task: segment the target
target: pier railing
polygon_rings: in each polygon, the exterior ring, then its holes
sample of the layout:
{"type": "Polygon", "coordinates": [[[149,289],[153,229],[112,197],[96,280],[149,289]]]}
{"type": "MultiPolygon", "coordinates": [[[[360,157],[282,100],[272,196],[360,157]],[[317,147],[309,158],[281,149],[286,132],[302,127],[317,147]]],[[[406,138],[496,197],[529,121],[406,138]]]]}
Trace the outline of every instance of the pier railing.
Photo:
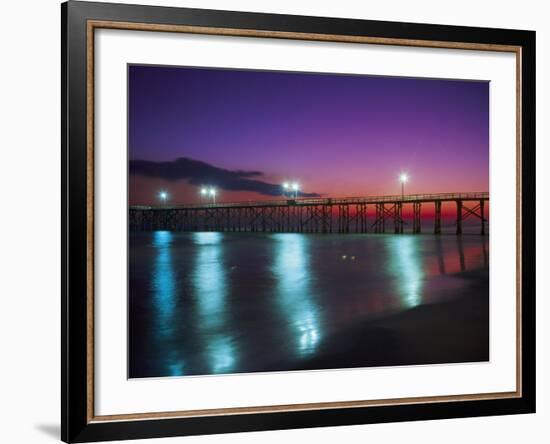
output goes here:
{"type": "Polygon", "coordinates": [[[304,205],[330,205],[366,203],[364,204],[381,203],[408,202],[433,202],[437,200],[442,201],[452,201],[461,200],[465,201],[484,200],[489,200],[489,192],[467,192],[465,193],[431,193],[400,195],[364,196],[366,197],[349,197],[327,198],[323,197],[315,198],[283,198],[275,200],[249,201],[209,203],[177,204],[171,204],[155,206],[137,205],[131,206],[130,209],[141,210],[150,209],[154,210],[179,209],[212,208],[243,207],[263,207],[304,205]]]}

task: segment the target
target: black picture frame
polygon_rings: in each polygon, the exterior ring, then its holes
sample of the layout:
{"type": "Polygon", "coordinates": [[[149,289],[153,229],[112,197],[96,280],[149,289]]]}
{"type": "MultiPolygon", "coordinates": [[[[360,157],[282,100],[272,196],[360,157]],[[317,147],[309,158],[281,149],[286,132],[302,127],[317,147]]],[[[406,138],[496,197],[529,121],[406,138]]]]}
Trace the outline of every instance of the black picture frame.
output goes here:
{"type": "Polygon", "coordinates": [[[64,442],[82,442],[299,428],[513,414],[535,412],[535,77],[535,31],[529,31],[313,17],[146,6],[70,1],[61,5],[62,102],[62,176],[62,276],[62,331],[61,437],[64,442]],[[90,333],[93,329],[87,298],[89,275],[88,221],[89,217],[87,172],[89,168],[87,146],[89,142],[87,96],[87,24],[89,20],[225,28],[274,32],[305,33],[339,36],[366,36],[376,38],[518,46],[521,50],[521,202],[521,328],[519,332],[521,352],[521,395],[511,398],[396,404],[311,410],[242,413],[223,415],[106,421],[96,421],[90,416],[89,375],[93,371],[88,358],[90,333]]]}

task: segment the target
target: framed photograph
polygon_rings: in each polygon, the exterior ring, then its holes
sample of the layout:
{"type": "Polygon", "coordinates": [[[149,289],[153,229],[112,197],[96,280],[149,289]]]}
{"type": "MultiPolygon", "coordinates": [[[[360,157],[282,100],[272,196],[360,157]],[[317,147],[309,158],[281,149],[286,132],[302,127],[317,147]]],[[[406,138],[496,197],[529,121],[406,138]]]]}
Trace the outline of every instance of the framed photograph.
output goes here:
{"type": "Polygon", "coordinates": [[[62,440],[81,442],[535,412],[535,32],[525,31],[68,1],[62,5],[62,440]]]}

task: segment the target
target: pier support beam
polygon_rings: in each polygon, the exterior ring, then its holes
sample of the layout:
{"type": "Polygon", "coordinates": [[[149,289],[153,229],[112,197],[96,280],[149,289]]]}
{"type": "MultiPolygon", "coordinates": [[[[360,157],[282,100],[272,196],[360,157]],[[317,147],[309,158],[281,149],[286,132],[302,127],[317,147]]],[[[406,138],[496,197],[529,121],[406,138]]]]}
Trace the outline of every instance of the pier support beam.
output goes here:
{"type": "Polygon", "coordinates": [[[377,233],[384,233],[385,231],[385,216],[386,211],[384,203],[376,203],[375,208],[375,221],[373,225],[374,227],[374,232],[377,233]]]}
{"type": "Polygon", "coordinates": [[[332,205],[323,205],[321,208],[321,229],[322,233],[331,233],[332,231],[332,205]]]}
{"type": "Polygon", "coordinates": [[[414,202],[413,205],[413,234],[417,234],[421,233],[421,202],[414,202]]]}
{"type": "Polygon", "coordinates": [[[456,203],[457,210],[456,229],[456,234],[461,236],[462,232],[462,200],[457,200],[456,203]]]}
{"type": "Polygon", "coordinates": [[[403,233],[404,222],[402,216],[402,202],[393,202],[391,206],[386,207],[384,203],[376,203],[375,207],[376,209],[376,214],[374,223],[372,225],[375,233],[385,233],[385,222],[387,217],[390,221],[392,217],[394,221],[394,233],[403,233]]]}
{"type": "Polygon", "coordinates": [[[338,231],[341,233],[348,233],[349,231],[349,205],[340,204],[338,208],[338,231]]]}
{"type": "Polygon", "coordinates": [[[484,200],[480,200],[479,205],[480,209],[481,223],[481,235],[485,235],[486,234],[485,225],[486,222],[485,217],[484,206],[485,202],[484,200]]]}
{"type": "Polygon", "coordinates": [[[402,205],[404,205],[400,202],[396,202],[394,205],[394,232],[397,233],[403,233],[403,228],[402,209],[402,205]]]}
{"type": "Polygon", "coordinates": [[[367,205],[363,203],[355,205],[355,217],[354,215],[355,222],[355,232],[359,233],[363,233],[367,232],[367,205]]]}
{"type": "Polygon", "coordinates": [[[441,209],[442,203],[440,200],[436,200],[435,203],[435,215],[434,230],[434,234],[441,234],[441,209]]]}

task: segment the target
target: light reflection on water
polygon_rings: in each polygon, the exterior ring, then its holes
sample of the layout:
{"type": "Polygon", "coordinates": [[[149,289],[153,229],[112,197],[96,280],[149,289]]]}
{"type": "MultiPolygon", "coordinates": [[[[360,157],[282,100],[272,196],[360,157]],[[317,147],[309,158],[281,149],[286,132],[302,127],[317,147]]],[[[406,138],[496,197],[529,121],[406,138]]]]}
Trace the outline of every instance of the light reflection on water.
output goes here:
{"type": "Polygon", "coordinates": [[[158,231],[154,233],[154,241],[153,243],[156,248],[157,254],[152,280],[154,295],[156,301],[155,306],[158,311],[157,320],[161,331],[165,334],[170,335],[170,317],[173,313],[174,303],[176,296],[176,282],[172,263],[171,244],[174,235],[169,231],[158,231]]]}
{"type": "MultiPolygon", "coordinates": [[[[169,231],[158,231],[154,233],[153,244],[157,252],[152,275],[152,290],[156,312],[155,320],[158,334],[162,339],[169,338],[173,333],[173,318],[178,290],[176,283],[175,271],[173,266],[171,245],[173,240],[173,233],[169,231]]],[[[183,363],[176,358],[173,353],[168,353],[167,360],[167,365],[169,369],[169,375],[181,375],[183,372],[183,363]]]]}
{"type": "Polygon", "coordinates": [[[196,255],[195,266],[192,275],[192,280],[194,288],[194,296],[197,302],[200,319],[200,324],[203,329],[210,331],[215,331],[223,322],[223,306],[227,296],[226,277],[223,262],[223,248],[221,244],[223,237],[223,233],[211,232],[201,233],[193,233],[193,240],[196,245],[200,246],[196,255]]]}
{"type": "Polygon", "coordinates": [[[276,303],[283,316],[289,320],[289,326],[291,330],[291,335],[294,339],[294,346],[298,355],[306,356],[313,353],[320,339],[319,312],[311,292],[311,267],[309,259],[309,240],[307,236],[295,233],[279,233],[271,236],[275,240],[273,268],[272,268],[276,283],[276,303]]]}
{"type": "Polygon", "coordinates": [[[394,276],[397,291],[404,307],[408,308],[412,308],[418,305],[422,302],[422,292],[425,276],[422,266],[422,258],[420,255],[420,244],[422,241],[420,236],[408,235],[390,237],[387,242],[389,253],[388,257],[389,269],[389,273],[394,276]]]}
{"type": "MultiPolygon", "coordinates": [[[[130,350],[129,377],[173,376],[295,369],[310,360],[323,358],[325,342],[372,318],[379,319],[410,308],[444,301],[468,291],[470,283],[463,272],[482,270],[481,283],[488,279],[488,239],[479,236],[381,235],[320,235],[289,233],[265,234],[204,232],[200,233],[182,233],[158,231],[150,233],[132,233],[130,240],[130,330],[135,335],[130,350]]],[[[345,342],[362,341],[359,337],[351,336],[345,342]]],[[[362,365],[369,366],[369,357],[365,355],[362,365]]]]}
{"type": "Polygon", "coordinates": [[[228,294],[226,268],[223,256],[223,233],[215,232],[199,232],[192,234],[193,241],[198,247],[192,279],[194,290],[194,296],[199,315],[198,324],[201,336],[206,340],[205,346],[211,373],[228,373],[232,371],[235,360],[235,348],[232,341],[225,328],[227,311],[225,307],[228,294]]]}

